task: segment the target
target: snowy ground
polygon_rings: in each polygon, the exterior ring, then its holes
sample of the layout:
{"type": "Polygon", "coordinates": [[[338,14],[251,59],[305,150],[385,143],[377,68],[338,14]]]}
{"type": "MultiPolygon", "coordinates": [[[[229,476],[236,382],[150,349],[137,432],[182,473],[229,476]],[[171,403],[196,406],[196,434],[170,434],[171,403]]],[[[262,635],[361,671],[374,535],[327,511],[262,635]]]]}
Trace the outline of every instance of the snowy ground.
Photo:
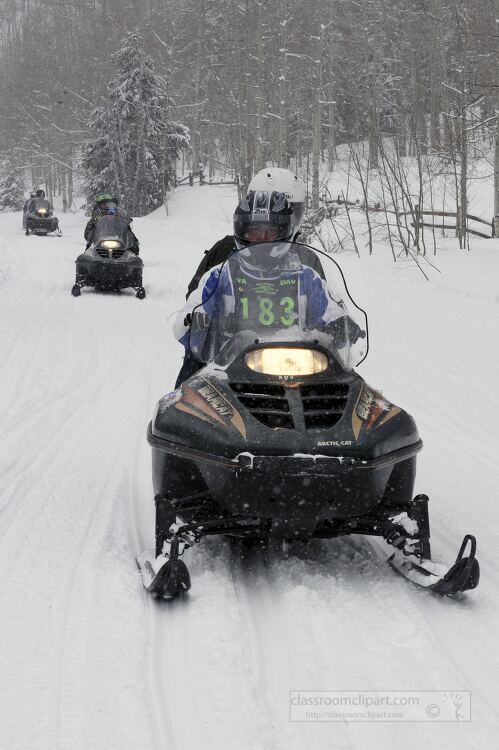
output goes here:
{"type": "Polygon", "coordinates": [[[420,457],[416,491],[430,494],[434,553],[451,562],[465,531],[477,534],[482,572],[481,588],[457,601],[436,599],[400,580],[385,563],[389,548],[363,539],[336,540],[258,561],[248,571],[225,544],[212,540],[189,553],[193,590],[187,602],[157,604],[145,596],[134,565],[135,551],[151,544],[153,512],[149,449],[144,434],[156,400],[172,388],[182,350],[172,339],[168,317],[180,306],[188,281],[204,250],[229,230],[236,197],[231,187],[178,188],[171,200],[168,220],[162,210],[135,222],[145,264],[146,300],[84,291],[79,300],[70,297],[75,258],[82,246],[83,216],[61,216],[62,238],[23,237],[19,215],[0,215],[1,477],[0,522],[0,746],[14,750],[192,750],[225,747],[235,750],[282,750],[403,747],[412,750],[427,746],[456,749],[492,747],[497,730],[499,583],[499,536],[497,528],[498,378],[499,241],[474,241],[471,253],[458,251],[449,239],[435,258],[439,271],[427,266],[429,281],[410,263],[394,264],[381,247],[372,257],[339,256],[352,294],[369,313],[371,350],[360,374],[415,417],[426,448],[420,457]],[[471,723],[290,723],[289,690],[471,690],[471,723]]]}

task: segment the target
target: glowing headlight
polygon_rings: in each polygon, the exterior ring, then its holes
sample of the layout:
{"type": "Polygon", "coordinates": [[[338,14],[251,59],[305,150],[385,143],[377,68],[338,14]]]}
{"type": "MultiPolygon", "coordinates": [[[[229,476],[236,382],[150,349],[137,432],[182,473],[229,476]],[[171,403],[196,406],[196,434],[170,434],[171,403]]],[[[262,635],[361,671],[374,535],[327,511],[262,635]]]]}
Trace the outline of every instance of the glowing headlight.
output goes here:
{"type": "Polygon", "coordinates": [[[329,360],[325,354],[314,349],[299,348],[271,347],[251,351],[246,355],[245,362],[249,368],[257,372],[269,375],[296,376],[317,374],[327,369],[329,360]]]}
{"type": "Polygon", "coordinates": [[[47,209],[46,209],[40,208],[42,209],[37,209],[37,214],[43,217],[44,216],[48,213],[47,209]]]}
{"type": "Polygon", "coordinates": [[[110,249],[116,249],[120,247],[121,246],[121,242],[120,241],[112,240],[103,240],[101,244],[102,247],[109,250],[110,249]]]}

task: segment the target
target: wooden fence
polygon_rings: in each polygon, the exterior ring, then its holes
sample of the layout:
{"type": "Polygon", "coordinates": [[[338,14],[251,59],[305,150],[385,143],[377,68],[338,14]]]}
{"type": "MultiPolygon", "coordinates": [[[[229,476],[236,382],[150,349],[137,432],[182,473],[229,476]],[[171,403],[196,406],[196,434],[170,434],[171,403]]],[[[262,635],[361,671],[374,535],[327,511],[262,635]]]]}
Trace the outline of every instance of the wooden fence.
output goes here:
{"type": "MultiPolygon", "coordinates": [[[[444,218],[448,217],[457,219],[457,214],[452,212],[440,211],[420,210],[419,206],[415,206],[414,211],[405,211],[401,212],[394,209],[385,209],[379,202],[371,206],[367,205],[367,211],[374,212],[392,213],[400,217],[409,215],[414,216],[415,220],[419,227],[423,227],[435,229],[447,229],[457,231],[457,226],[454,224],[449,224],[424,221],[422,217],[427,216],[440,217],[444,218]]],[[[481,218],[474,215],[467,214],[466,219],[485,225],[491,228],[490,234],[466,226],[466,232],[486,239],[494,237],[493,224],[481,218]]],[[[365,211],[366,207],[359,199],[355,201],[347,201],[342,196],[338,196],[336,200],[326,200],[327,204],[345,205],[365,211]]]]}
{"type": "Polygon", "coordinates": [[[194,179],[199,178],[199,185],[215,186],[218,185],[239,185],[239,180],[237,175],[230,180],[220,180],[216,181],[211,178],[207,180],[203,171],[193,172],[189,172],[187,176],[181,177],[176,176],[174,183],[174,187],[188,182],[190,186],[194,186],[194,179]]]}

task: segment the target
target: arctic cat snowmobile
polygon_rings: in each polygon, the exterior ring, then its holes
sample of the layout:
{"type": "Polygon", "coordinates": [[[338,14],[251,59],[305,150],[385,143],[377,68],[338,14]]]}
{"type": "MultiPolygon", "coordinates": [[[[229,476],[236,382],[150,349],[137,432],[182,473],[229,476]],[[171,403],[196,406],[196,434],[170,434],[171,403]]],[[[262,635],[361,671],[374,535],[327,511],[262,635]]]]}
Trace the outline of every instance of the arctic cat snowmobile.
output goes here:
{"type": "Polygon", "coordinates": [[[98,290],[106,290],[117,291],[127,288],[133,288],[136,292],[136,297],[142,300],[145,296],[145,290],[142,284],[143,262],[132,249],[132,244],[126,219],[120,215],[106,215],[97,218],[92,244],[76,259],[76,280],[71,292],[73,296],[80,296],[82,287],[91,286],[98,290]]]}
{"type": "Polygon", "coordinates": [[[450,595],[476,587],[480,578],[474,537],[466,535],[454,565],[449,568],[431,560],[427,495],[413,496],[417,454],[423,446],[413,418],[366,383],[353,369],[368,353],[367,317],[349,296],[340,268],[327,256],[319,252],[328,287],[327,296],[317,275],[300,261],[301,245],[268,243],[237,251],[220,269],[215,290],[191,315],[190,351],[207,366],[159,401],[147,435],[152,451],[156,515],[156,549],[136,558],[146,589],[157,597],[170,598],[190,588],[190,576],[181,554],[208,534],[259,540],[306,540],[356,534],[379,536],[395,549],[388,562],[403,576],[437,594],[450,595]]]}
{"type": "Polygon", "coordinates": [[[50,202],[46,198],[40,197],[36,197],[29,202],[26,212],[23,212],[23,227],[27,236],[34,234],[40,236],[45,236],[51,234],[55,234],[62,237],[62,233],[59,227],[59,220],[53,215],[50,202]]]}

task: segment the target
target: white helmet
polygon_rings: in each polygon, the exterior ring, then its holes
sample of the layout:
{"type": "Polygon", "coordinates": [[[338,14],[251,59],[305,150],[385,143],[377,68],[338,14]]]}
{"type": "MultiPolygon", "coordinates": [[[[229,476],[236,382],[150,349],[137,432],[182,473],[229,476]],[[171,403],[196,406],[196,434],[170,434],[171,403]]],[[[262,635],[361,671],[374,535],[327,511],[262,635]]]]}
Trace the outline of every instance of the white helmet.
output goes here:
{"type": "Polygon", "coordinates": [[[273,167],[269,167],[261,170],[253,177],[248,187],[248,192],[253,191],[275,191],[281,193],[285,193],[288,202],[292,204],[295,216],[295,225],[297,230],[303,219],[305,208],[305,190],[303,184],[299,178],[288,169],[273,167]]]}

